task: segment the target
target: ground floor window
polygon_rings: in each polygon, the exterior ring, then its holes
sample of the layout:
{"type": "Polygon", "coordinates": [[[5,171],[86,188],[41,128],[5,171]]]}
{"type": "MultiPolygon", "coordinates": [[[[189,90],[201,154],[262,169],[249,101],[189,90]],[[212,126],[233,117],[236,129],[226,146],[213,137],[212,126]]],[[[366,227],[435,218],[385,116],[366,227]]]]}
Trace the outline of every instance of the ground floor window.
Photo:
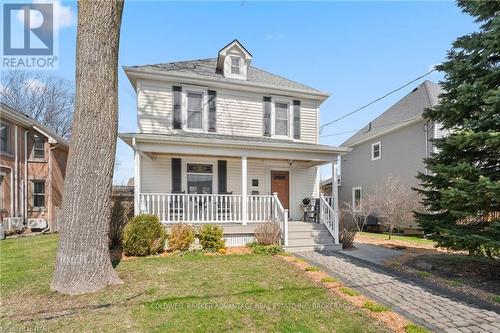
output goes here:
{"type": "Polygon", "coordinates": [[[352,208],[354,212],[360,212],[362,207],[362,188],[360,187],[353,187],[352,190],[352,208]]]}
{"type": "Polygon", "coordinates": [[[45,181],[36,180],[34,181],[33,182],[33,207],[36,208],[44,208],[45,206],[45,181]]]}
{"type": "Polygon", "coordinates": [[[210,164],[201,164],[187,163],[187,186],[189,194],[213,194],[213,166],[210,164]]]}

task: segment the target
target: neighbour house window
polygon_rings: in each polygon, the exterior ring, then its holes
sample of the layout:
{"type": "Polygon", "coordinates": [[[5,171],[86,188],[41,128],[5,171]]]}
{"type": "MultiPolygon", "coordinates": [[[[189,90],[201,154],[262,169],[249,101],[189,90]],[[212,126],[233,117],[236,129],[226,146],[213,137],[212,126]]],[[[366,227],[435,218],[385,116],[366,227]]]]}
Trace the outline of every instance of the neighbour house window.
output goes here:
{"type": "Polygon", "coordinates": [[[201,93],[187,92],[187,127],[191,129],[202,129],[203,111],[203,94],[201,93]]]}
{"type": "Polygon", "coordinates": [[[381,158],[381,142],[376,142],[371,145],[371,159],[373,160],[377,160],[381,158]]]}
{"type": "Polygon", "coordinates": [[[0,151],[3,153],[10,153],[10,126],[4,123],[0,123],[0,151]]]}
{"type": "Polygon", "coordinates": [[[33,207],[36,208],[44,208],[45,206],[45,181],[36,180],[34,181],[33,182],[33,207]]]}
{"type": "Polygon", "coordinates": [[[213,174],[213,164],[203,164],[187,163],[187,186],[189,194],[212,194],[213,174]]]}
{"type": "Polygon", "coordinates": [[[289,117],[288,110],[289,108],[287,103],[276,102],[275,105],[275,135],[286,136],[288,136],[288,131],[289,117]]]}
{"type": "Polygon", "coordinates": [[[231,74],[234,74],[239,75],[240,73],[240,58],[238,57],[231,57],[231,74]]]}
{"type": "Polygon", "coordinates": [[[361,212],[362,206],[362,188],[360,187],[353,187],[352,190],[352,208],[354,212],[361,212]]]}
{"type": "Polygon", "coordinates": [[[42,137],[36,136],[34,137],[33,148],[33,158],[40,159],[44,159],[45,157],[45,141],[42,137]]]}

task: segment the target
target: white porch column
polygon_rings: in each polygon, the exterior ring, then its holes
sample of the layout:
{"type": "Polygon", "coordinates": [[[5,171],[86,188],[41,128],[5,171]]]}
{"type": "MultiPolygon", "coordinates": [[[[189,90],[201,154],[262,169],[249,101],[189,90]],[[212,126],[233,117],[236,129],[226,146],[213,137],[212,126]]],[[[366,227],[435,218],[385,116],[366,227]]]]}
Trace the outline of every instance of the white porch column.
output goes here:
{"type": "Polygon", "coordinates": [[[247,206],[248,208],[247,199],[247,177],[248,179],[247,172],[247,157],[242,155],[241,160],[241,178],[242,210],[242,224],[245,225],[247,224],[247,206]]]}
{"type": "Polygon", "coordinates": [[[134,215],[138,215],[141,213],[140,210],[140,201],[141,185],[141,181],[140,177],[141,173],[140,167],[141,167],[140,159],[140,155],[138,151],[134,149],[134,164],[135,162],[134,173],[134,215]]]}
{"type": "Polygon", "coordinates": [[[335,233],[334,238],[335,236],[335,241],[338,245],[339,241],[339,224],[338,203],[338,183],[337,166],[336,162],[332,161],[332,187],[333,205],[335,220],[335,227],[334,229],[335,233]]]}

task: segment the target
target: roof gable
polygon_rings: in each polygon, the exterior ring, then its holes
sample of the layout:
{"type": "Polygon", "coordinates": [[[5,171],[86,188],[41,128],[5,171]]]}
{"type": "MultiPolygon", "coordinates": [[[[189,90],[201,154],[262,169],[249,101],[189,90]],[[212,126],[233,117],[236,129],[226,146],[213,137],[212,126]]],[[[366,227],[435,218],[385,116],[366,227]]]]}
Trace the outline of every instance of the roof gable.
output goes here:
{"type": "Polygon", "coordinates": [[[350,147],[369,139],[373,139],[395,129],[422,119],[422,115],[425,109],[435,107],[438,103],[438,98],[442,91],[441,86],[430,81],[426,80],[407,95],[397,102],[387,110],[364,127],[344,142],[340,146],[350,147]]]}

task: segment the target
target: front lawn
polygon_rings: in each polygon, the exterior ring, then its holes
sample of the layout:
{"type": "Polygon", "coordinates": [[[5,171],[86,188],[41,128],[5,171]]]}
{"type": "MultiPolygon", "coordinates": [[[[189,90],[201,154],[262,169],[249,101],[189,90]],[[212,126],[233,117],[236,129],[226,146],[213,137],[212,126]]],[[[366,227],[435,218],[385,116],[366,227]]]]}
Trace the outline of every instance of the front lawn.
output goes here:
{"type": "Polygon", "coordinates": [[[51,292],[48,287],[51,278],[57,245],[57,236],[50,235],[0,241],[0,280],[1,294],[0,331],[114,331],[118,332],[129,331],[139,332],[180,331],[218,332],[222,331],[329,332],[385,332],[389,330],[367,314],[333,295],[327,290],[308,279],[305,272],[278,257],[262,255],[172,256],[122,260],[116,268],[124,283],[94,294],[77,296],[66,296],[51,292]]]}
{"type": "Polygon", "coordinates": [[[367,243],[371,243],[375,245],[382,245],[386,244],[390,245],[391,243],[395,245],[411,247],[434,248],[435,242],[431,240],[420,237],[412,236],[408,236],[392,235],[389,240],[389,234],[372,233],[364,232],[360,232],[356,234],[356,241],[367,243]]]}

